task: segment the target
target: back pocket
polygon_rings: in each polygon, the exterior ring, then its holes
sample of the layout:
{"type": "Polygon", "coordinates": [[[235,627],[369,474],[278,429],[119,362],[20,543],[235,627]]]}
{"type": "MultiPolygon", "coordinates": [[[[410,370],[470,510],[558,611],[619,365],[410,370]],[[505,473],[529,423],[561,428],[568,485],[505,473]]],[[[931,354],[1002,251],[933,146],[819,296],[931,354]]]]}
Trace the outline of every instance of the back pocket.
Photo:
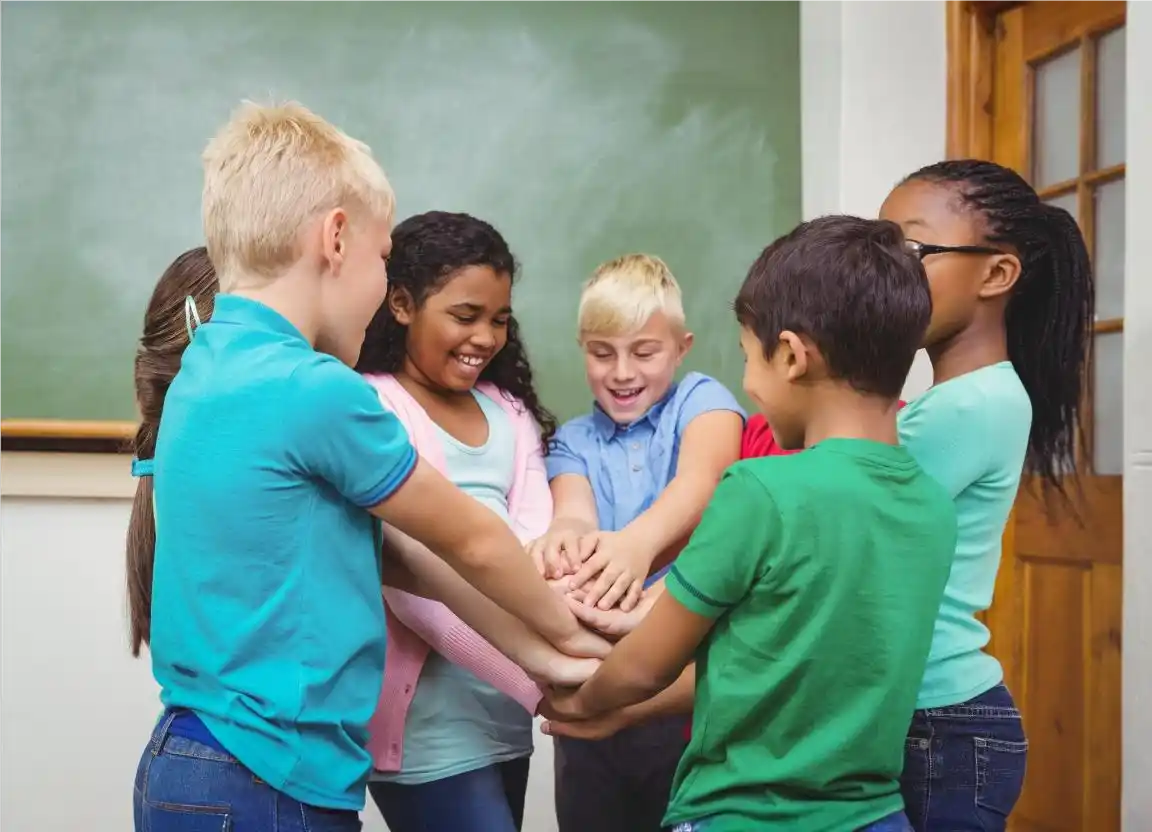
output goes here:
{"type": "Polygon", "coordinates": [[[1009,741],[978,737],[974,739],[976,772],[976,804],[978,809],[989,814],[984,822],[993,824],[989,829],[1004,829],[1004,823],[1016,804],[1021,793],[1025,776],[1028,741],[1009,741]]]}
{"type": "Polygon", "coordinates": [[[159,803],[144,803],[143,812],[148,820],[144,828],[160,832],[228,832],[232,829],[231,812],[227,807],[186,805],[159,803]]]}

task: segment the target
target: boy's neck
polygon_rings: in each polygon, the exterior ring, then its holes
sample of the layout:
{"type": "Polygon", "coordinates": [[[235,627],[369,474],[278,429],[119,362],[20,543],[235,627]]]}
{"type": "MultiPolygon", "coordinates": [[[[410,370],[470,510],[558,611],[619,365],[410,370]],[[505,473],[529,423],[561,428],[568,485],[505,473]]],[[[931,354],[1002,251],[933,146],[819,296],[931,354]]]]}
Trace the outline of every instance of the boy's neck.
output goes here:
{"type": "Polygon", "coordinates": [[[244,276],[229,282],[236,287],[229,293],[263,304],[278,313],[296,327],[309,343],[315,348],[320,332],[319,280],[293,269],[273,279],[244,276]]]}
{"type": "Polygon", "coordinates": [[[894,445],[898,444],[896,416],[899,409],[899,400],[864,395],[846,385],[830,386],[822,390],[812,392],[811,403],[813,415],[806,426],[804,447],[808,448],[830,439],[859,439],[894,445]]]}

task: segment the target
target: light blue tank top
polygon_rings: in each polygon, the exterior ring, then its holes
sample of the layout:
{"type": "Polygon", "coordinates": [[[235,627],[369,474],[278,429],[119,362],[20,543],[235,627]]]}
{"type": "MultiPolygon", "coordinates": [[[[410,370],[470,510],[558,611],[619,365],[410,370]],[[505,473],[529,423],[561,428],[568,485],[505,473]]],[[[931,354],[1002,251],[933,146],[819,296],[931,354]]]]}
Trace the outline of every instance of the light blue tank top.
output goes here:
{"type": "MultiPolygon", "coordinates": [[[[511,698],[432,651],[424,665],[408,712],[405,727],[402,770],[394,773],[374,772],[373,779],[405,784],[417,784],[431,782],[530,755],[533,748],[532,717],[511,698]]],[[[514,478],[515,434],[507,413],[487,396],[473,391],[488,423],[488,440],[480,447],[467,446],[436,426],[446,457],[448,476],[455,485],[510,523],[507,498],[514,478]]]]}

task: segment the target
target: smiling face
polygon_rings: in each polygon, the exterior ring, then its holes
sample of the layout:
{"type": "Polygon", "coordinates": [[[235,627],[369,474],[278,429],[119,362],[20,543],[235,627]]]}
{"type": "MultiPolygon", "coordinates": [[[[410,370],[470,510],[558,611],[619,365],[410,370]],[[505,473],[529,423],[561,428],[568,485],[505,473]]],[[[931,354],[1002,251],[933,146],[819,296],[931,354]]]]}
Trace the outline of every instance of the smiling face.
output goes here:
{"type": "Polygon", "coordinates": [[[427,296],[419,308],[413,308],[411,296],[405,291],[396,291],[389,299],[392,313],[398,323],[407,327],[404,371],[431,388],[452,392],[467,392],[475,385],[484,369],[506,344],[511,310],[512,279],[507,273],[498,273],[488,266],[468,266],[452,274],[438,290],[427,296]]]}
{"type": "Polygon", "coordinates": [[[580,342],[584,355],[588,384],[601,408],[618,424],[629,424],[639,419],[669,391],[676,371],[691,346],[692,335],[673,323],[663,311],[656,311],[639,329],[625,335],[583,334],[580,342]]]}

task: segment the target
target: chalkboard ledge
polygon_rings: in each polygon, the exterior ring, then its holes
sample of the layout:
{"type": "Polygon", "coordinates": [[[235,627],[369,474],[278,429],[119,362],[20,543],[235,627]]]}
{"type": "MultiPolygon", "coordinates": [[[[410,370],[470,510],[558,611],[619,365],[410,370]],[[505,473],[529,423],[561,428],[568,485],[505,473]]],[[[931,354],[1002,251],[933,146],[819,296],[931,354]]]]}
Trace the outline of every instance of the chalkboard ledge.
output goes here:
{"type": "Polygon", "coordinates": [[[11,451],[82,453],[129,453],[131,440],[138,426],[130,422],[83,421],[35,419],[0,419],[0,450],[11,451]]]}

